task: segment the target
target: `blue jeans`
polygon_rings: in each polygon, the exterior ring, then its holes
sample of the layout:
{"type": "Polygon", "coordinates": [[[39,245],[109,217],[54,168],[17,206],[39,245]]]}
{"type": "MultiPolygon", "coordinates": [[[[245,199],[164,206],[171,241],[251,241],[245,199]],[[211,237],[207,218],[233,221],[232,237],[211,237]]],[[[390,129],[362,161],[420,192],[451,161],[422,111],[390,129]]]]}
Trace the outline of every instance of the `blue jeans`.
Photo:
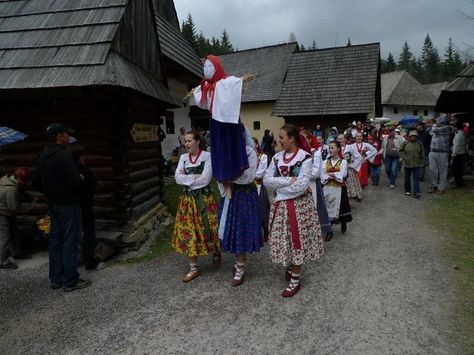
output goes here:
{"type": "Polygon", "coordinates": [[[65,287],[72,287],[79,281],[79,274],[77,270],[79,253],[79,244],[81,237],[82,230],[81,223],[81,210],[80,206],[64,206],[50,205],[49,209],[51,220],[51,228],[49,240],[49,272],[50,282],[65,287]]]}
{"type": "Polygon", "coordinates": [[[405,175],[404,182],[405,192],[411,192],[411,175],[413,175],[413,192],[415,195],[420,193],[420,175],[421,169],[420,167],[417,167],[413,168],[405,168],[405,175]]]}
{"type": "Polygon", "coordinates": [[[394,157],[386,156],[384,160],[385,169],[391,185],[395,185],[395,182],[398,174],[399,162],[399,157],[394,157]]]}
{"type": "Polygon", "coordinates": [[[380,173],[380,166],[376,166],[371,164],[369,164],[369,169],[370,175],[372,182],[372,186],[377,186],[379,185],[380,173]]]}

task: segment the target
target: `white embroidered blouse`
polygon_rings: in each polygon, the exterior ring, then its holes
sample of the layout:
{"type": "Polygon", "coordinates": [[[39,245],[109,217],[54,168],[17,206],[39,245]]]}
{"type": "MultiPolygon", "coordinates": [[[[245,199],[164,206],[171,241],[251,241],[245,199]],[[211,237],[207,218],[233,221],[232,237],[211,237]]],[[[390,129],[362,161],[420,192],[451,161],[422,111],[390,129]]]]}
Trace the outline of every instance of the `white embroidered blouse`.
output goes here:
{"type": "Polygon", "coordinates": [[[292,199],[300,196],[306,192],[308,188],[311,175],[312,165],[311,155],[301,149],[299,149],[291,161],[285,163],[284,158],[289,160],[289,156],[283,151],[277,153],[271,161],[269,166],[266,171],[263,182],[265,186],[275,189],[276,196],[274,200],[279,201],[292,199]],[[296,180],[292,182],[294,176],[296,180]]]}
{"type": "Polygon", "coordinates": [[[364,142],[360,143],[354,143],[355,146],[358,152],[364,157],[366,161],[373,162],[374,159],[377,154],[377,150],[374,147],[368,143],[364,142]]]}
{"type": "Polygon", "coordinates": [[[259,160],[258,158],[258,164],[255,179],[261,179],[264,177],[266,169],[268,168],[268,160],[267,155],[262,153],[260,156],[259,160]]]}
{"type": "Polygon", "coordinates": [[[211,181],[212,176],[211,153],[202,150],[199,156],[195,162],[196,157],[193,158],[187,153],[181,155],[175,174],[175,179],[177,184],[185,186],[192,190],[196,190],[208,186],[211,181]],[[200,174],[199,171],[203,171],[200,174]],[[196,169],[198,172],[195,172],[196,169]],[[195,176],[199,175],[199,177],[195,176]]]}
{"type": "Polygon", "coordinates": [[[316,180],[316,179],[320,178],[322,166],[322,160],[321,151],[317,149],[314,149],[312,153],[312,158],[313,156],[311,175],[311,180],[316,180]]]}

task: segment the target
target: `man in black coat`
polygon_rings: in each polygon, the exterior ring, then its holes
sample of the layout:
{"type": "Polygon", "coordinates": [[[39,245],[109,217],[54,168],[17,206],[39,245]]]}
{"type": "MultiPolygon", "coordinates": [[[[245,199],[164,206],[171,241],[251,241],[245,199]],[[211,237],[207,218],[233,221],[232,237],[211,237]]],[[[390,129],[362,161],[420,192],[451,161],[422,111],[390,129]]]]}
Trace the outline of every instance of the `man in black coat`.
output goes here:
{"type": "Polygon", "coordinates": [[[80,193],[83,185],[83,178],[79,173],[77,165],[72,153],[67,149],[72,131],[63,124],[58,122],[50,124],[47,128],[47,134],[48,142],[37,158],[36,171],[33,186],[39,191],[44,192],[49,209],[51,221],[51,229],[49,239],[49,269],[50,287],[54,289],[63,288],[66,292],[90,286],[91,282],[87,280],[82,280],[77,270],[79,253],[79,244],[82,232],[81,219],[80,193]]]}

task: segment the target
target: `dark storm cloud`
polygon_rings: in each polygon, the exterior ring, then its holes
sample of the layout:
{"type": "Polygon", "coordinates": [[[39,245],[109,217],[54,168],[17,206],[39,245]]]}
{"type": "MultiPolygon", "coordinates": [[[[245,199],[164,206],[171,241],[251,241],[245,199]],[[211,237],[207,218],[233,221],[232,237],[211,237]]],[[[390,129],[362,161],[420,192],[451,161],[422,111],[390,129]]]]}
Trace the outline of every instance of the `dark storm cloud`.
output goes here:
{"type": "Polygon", "coordinates": [[[294,32],[299,43],[308,46],[315,39],[319,48],[345,45],[349,36],[353,44],[361,43],[380,42],[382,49],[382,57],[386,57],[391,51],[397,59],[405,39],[416,55],[420,53],[427,32],[442,55],[450,36],[459,50],[468,51],[470,46],[474,46],[474,20],[466,18],[462,13],[468,13],[474,17],[474,3],[470,0],[362,0],[358,1],[348,0],[317,1],[305,0],[286,1],[276,0],[176,0],[175,4],[180,20],[185,19],[188,13],[192,14],[196,27],[208,37],[220,37],[224,27],[230,35],[232,43],[238,50],[280,43],[288,41],[290,33],[294,32]]]}

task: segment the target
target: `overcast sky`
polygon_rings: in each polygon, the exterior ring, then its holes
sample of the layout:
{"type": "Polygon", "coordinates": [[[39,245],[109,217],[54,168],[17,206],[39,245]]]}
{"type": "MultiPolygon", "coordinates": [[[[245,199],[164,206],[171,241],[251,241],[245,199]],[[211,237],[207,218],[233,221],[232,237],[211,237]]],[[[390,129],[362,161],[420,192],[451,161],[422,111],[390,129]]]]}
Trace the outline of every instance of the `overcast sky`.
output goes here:
{"type": "MultiPolygon", "coordinates": [[[[391,51],[397,61],[402,45],[406,39],[415,56],[420,54],[425,36],[428,32],[434,44],[442,56],[450,36],[460,51],[468,51],[469,45],[474,48],[474,19],[466,19],[465,12],[474,18],[474,0],[324,0],[174,0],[180,23],[191,13],[197,29],[202,30],[205,36],[209,38],[213,36],[220,37],[224,27],[229,34],[233,46],[240,50],[287,42],[291,31],[295,33],[298,42],[307,47],[315,38],[318,48],[322,48],[345,45],[349,36],[353,44],[381,42],[382,59],[391,51]]],[[[474,57],[474,50],[470,50],[470,55],[474,57]]]]}

